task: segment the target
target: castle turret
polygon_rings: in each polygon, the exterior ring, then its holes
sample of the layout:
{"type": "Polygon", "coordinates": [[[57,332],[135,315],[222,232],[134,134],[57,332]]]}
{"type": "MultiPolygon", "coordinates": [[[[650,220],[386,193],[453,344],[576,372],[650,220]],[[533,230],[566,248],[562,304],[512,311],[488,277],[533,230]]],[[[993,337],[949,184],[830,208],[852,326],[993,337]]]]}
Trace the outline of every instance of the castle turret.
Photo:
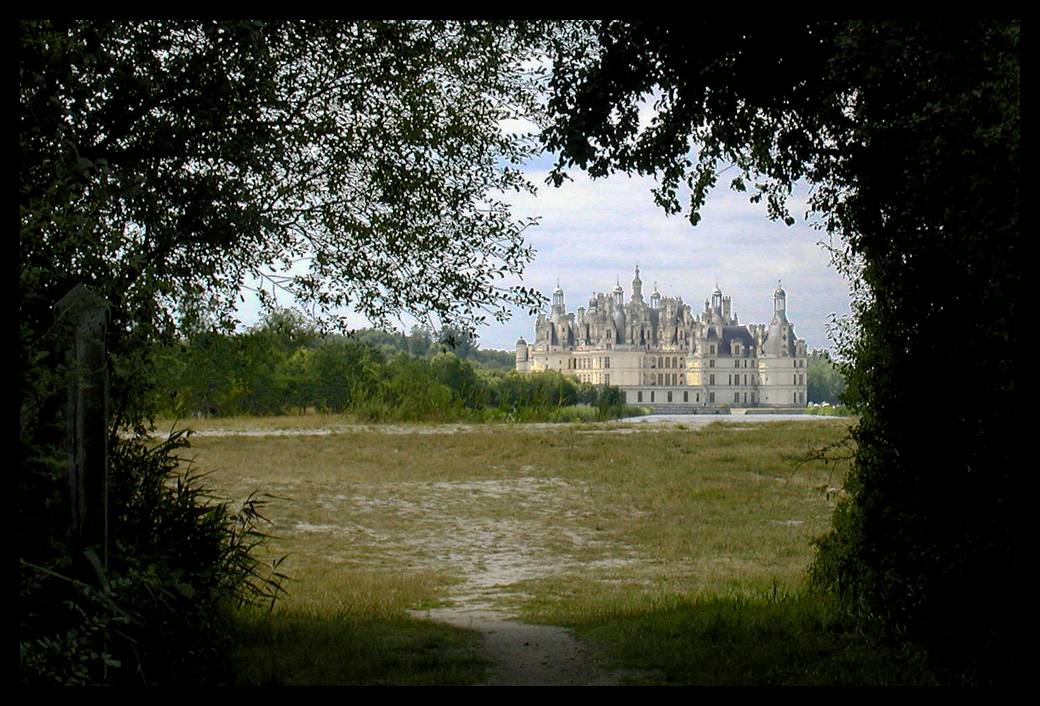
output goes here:
{"type": "Polygon", "coordinates": [[[552,317],[555,321],[563,318],[566,312],[564,300],[564,293],[558,282],[556,288],[553,292],[552,301],[552,317]]]}
{"type": "Polygon", "coordinates": [[[778,286],[774,293],[774,317],[767,330],[763,345],[763,351],[765,355],[779,357],[788,357],[794,355],[794,331],[786,316],[786,294],[778,282],[778,286]]]}
{"type": "Polygon", "coordinates": [[[516,359],[517,369],[521,369],[522,364],[526,364],[529,359],[529,348],[527,343],[523,337],[518,339],[516,346],[516,359]]]}
{"type": "Polygon", "coordinates": [[[778,286],[774,293],[774,322],[787,322],[786,311],[786,294],[778,280],[778,286]]]}

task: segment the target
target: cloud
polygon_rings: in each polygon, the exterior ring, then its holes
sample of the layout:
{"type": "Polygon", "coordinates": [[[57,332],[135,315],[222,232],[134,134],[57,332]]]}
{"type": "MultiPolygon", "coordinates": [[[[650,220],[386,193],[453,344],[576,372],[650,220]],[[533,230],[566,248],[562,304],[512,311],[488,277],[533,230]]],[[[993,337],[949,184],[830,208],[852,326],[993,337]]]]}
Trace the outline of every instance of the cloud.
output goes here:
{"type": "MultiPolygon", "coordinates": [[[[803,220],[808,188],[798,186],[788,206],[797,223],[791,227],[769,220],[764,204],[749,204],[748,196],[719,186],[709,196],[699,224],[695,228],[682,216],[668,216],[653,203],[651,191],[655,184],[651,178],[616,175],[596,181],[576,172],[560,189],[542,185],[536,197],[521,195],[511,201],[518,215],[540,215],[541,224],[528,232],[528,241],[538,252],[522,280],[549,295],[559,277],[570,311],[585,304],[593,291],[610,291],[619,276],[628,298],[635,264],[639,264],[646,297],[656,281],[665,296],[678,296],[699,310],[717,282],[725,293],[733,297],[733,305],[742,323],[768,323],[772,316],[772,294],[781,279],[788,296],[789,316],[810,347],[827,347],[826,325],[832,313],[849,313],[849,284],[830,265],[830,256],[819,243],[825,236],[803,220]]],[[[534,321],[523,312],[518,312],[510,323],[486,328],[481,334],[484,347],[511,348],[519,336],[531,339],[534,321]]],[[[543,185],[548,170],[528,170],[531,181],[543,185]]]]}
{"type": "MultiPolygon", "coordinates": [[[[772,293],[781,279],[788,296],[789,317],[810,348],[830,346],[825,329],[832,313],[840,315],[849,313],[849,284],[831,267],[828,253],[818,243],[826,237],[803,220],[808,189],[799,185],[792,197],[789,210],[799,220],[791,227],[769,220],[764,204],[749,204],[748,195],[729,191],[727,179],[709,195],[699,225],[693,228],[684,216],[668,216],[653,202],[651,191],[656,183],[648,177],[617,175],[595,181],[578,171],[559,189],[545,184],[552,161],[551,155],[528,163],[526,174],[539,188],[536,196],[512,193],[501,197],[513,206],[516,217],[541,216],[540,225],[524,233],[538,254],[520,279],[505,282],[534,287],[549,296],[559,277],[570,311],[587,304],[593,291],[609,292],[619,279],[629,298],[634,267],[639,264],[645,297],[652,291],[655,281],[665,296],[678,296],[699,311],[717,282],[731,300],[741,323],[768,323],[772,316],[772,293]]],[[[532,338],[534,318],[517,309],[508,323],[485,326],[479,333],[484,348],[512,349],[518,337],[532,338]]],[[[247,325],[254,314],[243,308],[241,317],[247,325]]]]}

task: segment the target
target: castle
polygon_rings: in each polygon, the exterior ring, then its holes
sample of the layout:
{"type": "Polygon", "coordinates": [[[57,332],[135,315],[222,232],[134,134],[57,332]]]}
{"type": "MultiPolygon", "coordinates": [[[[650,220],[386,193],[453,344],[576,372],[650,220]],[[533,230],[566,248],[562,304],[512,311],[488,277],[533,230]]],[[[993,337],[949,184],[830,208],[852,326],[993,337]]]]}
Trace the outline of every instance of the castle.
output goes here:
{"type": "Polygon", "coordinates": [[[779,284],[775,292],[772,323],[740,325],[731,308],[731,301],[717,286],[699,314],[679,298],[663,297],[655,285],[648,304],[642,297],[642,281],[636,266],[630,301],[626,304],[620,282],[610,295],[597,293],[575,313],[566,313],[563,290],[557,284],[549,317],[538,315],[534,343],[529,344],[521,337],[516,346],[516,370],[523,372],[556,370],[584,382],[621,387],[627,404],[647,406],[657,411],[694,412],[716,412],[731,408],[806,406],[806,343],[797,337],[786,315],[786,293],[779,284]]]}

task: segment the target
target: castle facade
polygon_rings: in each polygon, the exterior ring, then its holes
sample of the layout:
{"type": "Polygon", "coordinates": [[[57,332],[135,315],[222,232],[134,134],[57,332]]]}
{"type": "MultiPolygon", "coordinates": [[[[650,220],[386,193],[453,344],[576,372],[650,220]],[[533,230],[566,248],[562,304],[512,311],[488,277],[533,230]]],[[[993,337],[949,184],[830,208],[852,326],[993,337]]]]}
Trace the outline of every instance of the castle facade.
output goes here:
{"type": "Polygon", "coordinates": [[[806,343],[795,335],[793,324],[786,317],[786,293],[779,285],[774,294],[772,323],[740,325],[731,307],[731,300],[717,286],[699,313],[680,299],[662,296],[655,286],[648,303],[642,296],[642,283],[637,266],[628,303],[619,282],[610,295],[596,292],[585,307],[579,307],[576,313],[567,313],[560,285],[553,291],[551,313],[538,315],[533,344],[519,338],[516,348],[516,370],[523,372],[555,370],[584,382],[620,386],[628,404],[648,406],[658,411],[693,412],[716,412],[731,408],[806,406],[806,343]]]}

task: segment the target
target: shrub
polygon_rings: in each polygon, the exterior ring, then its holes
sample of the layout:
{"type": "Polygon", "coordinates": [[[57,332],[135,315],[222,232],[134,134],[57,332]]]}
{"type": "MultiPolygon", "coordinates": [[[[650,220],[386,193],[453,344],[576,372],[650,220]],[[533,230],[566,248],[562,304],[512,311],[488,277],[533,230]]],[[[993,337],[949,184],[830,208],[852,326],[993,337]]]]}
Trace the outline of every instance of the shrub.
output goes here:
{"type": "Polygon", "coordinates": [[[120,684],[224,683],[230,680],[227,646],[231,635],[230,609],[236,603],[274,600],[283,591],[276,563],[267,567],[256,557],[255,549],[266,537],[260,530],[262,500],[250,496],[237,512],[207,496],[200,474],[179,472],[177,451],[189,445],[182,431],[152,449],[137,440],[120,439],[114,443],[110,454],[109,557],[106,569],[96,546],[80,551],[71,544],[51,539],[49,555],[22,560],[19,601],[20,682],[27,684],[120,684]]]}

